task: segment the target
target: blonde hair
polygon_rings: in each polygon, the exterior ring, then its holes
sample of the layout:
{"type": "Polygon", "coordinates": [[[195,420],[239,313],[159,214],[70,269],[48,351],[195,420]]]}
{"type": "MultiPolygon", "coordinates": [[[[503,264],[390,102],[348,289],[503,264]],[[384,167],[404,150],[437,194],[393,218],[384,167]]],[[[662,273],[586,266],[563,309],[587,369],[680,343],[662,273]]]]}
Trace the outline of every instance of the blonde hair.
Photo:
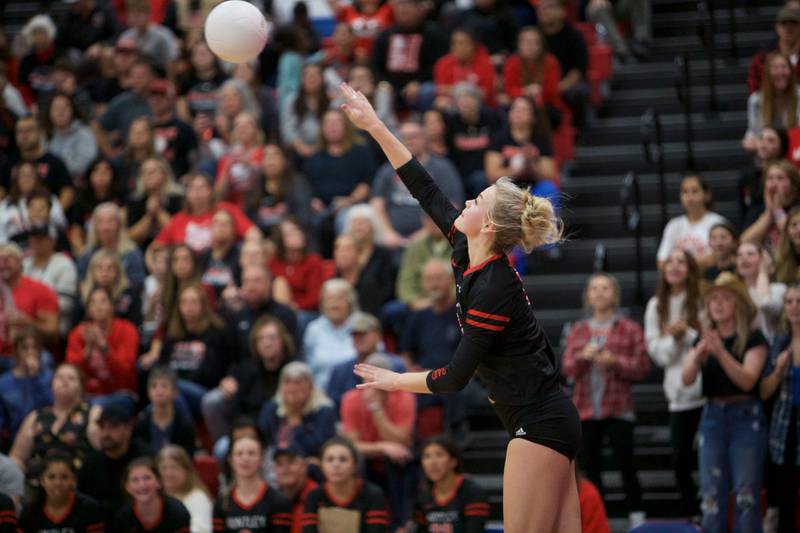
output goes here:
{"type": "Polygon", "coordinates": [[[584,288],[583,294],[582,296],[584,309],[588,312],[592,312],[592,308],[589,303],[589,287],[594,280],[600,278],[606,279],[612,286],[615,293],[615,297],[612,306],[615,310],[619,309],[621,305],[621,288],[618,279],[612,274],[604,272],[596,272],[589,277],[584,288]]]}
{"type": "Polygon", "coordinates": [[[521,247],[527,254],[539,246],[561,242],[563,233],[563,223],[556,214],[553,205],[548,199],[532,195],[525,189],[518,186],[509,177],[503,176],[495,184],[495,202],[488,214],[488,218],[495,228],[495,248],[503,253],[508,252],[516,246],[521,247]]]}
{"type": "MultiPolygon", "coordinates": [[[[151,156],[144,159],[139,166],[139,175],[143,166],[149,162],[155,163],[166,178],[164,184],[158,194],[162,200],[166,199],[169,195],[184,195],[183,187],[177,183],[172,169],[168,162],[161,157],[157,156],[151,156]]],[[[135,197],[139,199],[145,199],[148,195],[144,188],[141,177],[137,176],[136,184],[135,197]]]]}
{"type": "Polygon", "coordinates": [[[284,366],[279,375],[279,382],[275,398],[278,416],[286,416],[287,412],[283,401],[282,392],[284,384],[288,380],[294,380],[303,379],[309,382],[312,388],[311,396],[301,412],[303,416],[316,411],[322,407],[333,406],[332,402],[319,387],[315,385],[313,374],[310,367],[307,363],[299,361],[293,361],[284,366]]]}
{"type": "Polygon", "coordinates": [[[188,454],[182,447],[172,444],[162,447],[156,458],[156,463],[159,467],[162,462],[168,459],[175,461],[187,474],[186,484],[178,490],[181,492],[177,495],[183,497],[195,490],[199,490],[203,492],[211,499],[210,491],[202,481],[196,471],[188,454]]]}
{"type": "MultiPolygon", "coordinates": [[[[751,322],[748,316],[748,310],[745,302],[742,302],[740,295],[734,290],[726,287],[725,290],[731,291],[735,297],[734,319],[735,323],[736,339],[733,346],[735,352],[734,357],[743,356],[749,335],[752,330],[751,322]]],[[[706,298],[705,312],[711,325],[711,329],[718,329],[718,326],[711,316],[709,305],[711,299],[710,296],[706,298]]]]}
{"type": "Polygon", "coordinates": [[[96,232],[96,219],[100,212],[104,211],[108,211],[112,213],[118,225],[117,236],[117,240],[114,251],[121,255],[126,253],[136,248],[136,244],[132,241],[127,232],[126,225],[125,215],[118,205],[112,202],[103,202],[95,207],[90,220],[87,240],[86,249],[90,251],[98,247],[99,243],[96,232]]]}
{"type": "Polygon", "coordinates": [[[116,305],[117,300],[129,285],[129,281],[119,256],[116,252],[103,249],[99,249],[92,257],[88,265],[86,278],[81,287],[81,295],[84,305],[88,304],[88,298],[96,285],[94,278],[94,269],[103,260],[111,260],[117,272],[117,274],[109,289],[114,305],[116,305]]]}
{"type": "Polygon", "coordinates": [[[798,99],[797,92],[797,83],[795,70],[789,58],[777,51],[767,54],[761,87],[762,101],[762,110],[761,115],[762,127],[773,126],[779,123],[787,129],[794,127],[797,122],[798,99]],[[774,86],[770,72],[770,67],[775,60],[785,61],[789,68],[789,79],[786,87],[782,93],[777,92],[774,86]],[[787,122],[783,123],[782,111],[785,112],[787,122]]]}

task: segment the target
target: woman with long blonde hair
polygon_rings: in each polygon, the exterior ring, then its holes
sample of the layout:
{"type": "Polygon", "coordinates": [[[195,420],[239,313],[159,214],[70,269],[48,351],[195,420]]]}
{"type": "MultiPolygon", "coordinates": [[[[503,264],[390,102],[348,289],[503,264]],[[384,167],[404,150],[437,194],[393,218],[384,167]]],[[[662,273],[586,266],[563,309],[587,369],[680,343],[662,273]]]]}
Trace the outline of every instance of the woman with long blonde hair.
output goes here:
{"type": "Polygon", "coordinates": [[[114,308],[114,314],[118,317],[127,319],[136,324],[140,323],[141,317],[141,304],[139,292],[132,287],[124,269],[122,262],[118,254],[110,250],[102,249],[95,253],[88,265],[86,277],[80,285],[80,298],[75,310],[74,322],[78,322],[82,319],[88,300],[88,296],[95,287],[105,287],[111,295],[114,308]]]}
{"type": "Polygon", "coordinates": [[[800,279],[800,207],[795,206],[787,214],[786,223],[781,234],[775,259],[775,277],[776,281],[789,285],[797,283],[800,279]]]}
{"type": "Polygon", "coordinates": [[[183,189],[176,181],[172,169],[167,161],[160,157],[153,156],[145,159],[140,165],[136,182],[136,189],[124,208],[128,225],[128,234],[131,239],[145,249],[158,233],[182,207],[183,189]]]}
{"type": "Polygon", "coordinates": [[[800,96],[794,67],[790,59],[776,50],[766,56],[761,89],[751,94],[748,100],[748,128],[742,144],[745,149],[752,151],[757,149],[758,137],[762,128],[766,126],[780,127],[789,129],[797,125],[800,120],[798,101],[800,96]]]}
{"type": "Polygon", "coordinates": [[[131,285],[136,288],[142,288],[146,274],[143,255],[126,231],[125,212],[116,204],[109,202],[104,202],[95,207],[88,225],[87,239],[84,253],[77,262],[79,277],[82,281],[86,276],[90,262],[99,251],[104,250],[118,254],[123,265],[125,273],[131,285]]]}
{"type": "Polygon", "coordinates": [[[190,531],[194,533],[210,533],[212,529],[212,517],[213,505],[210,492],[198,475],[187,452],[182,447],[175,445],[167,445],[161,449],[156,458],[156,463],[163,485],[164,492],[169,496],[181,501],[189,512],[191,518],[190,531]]]}

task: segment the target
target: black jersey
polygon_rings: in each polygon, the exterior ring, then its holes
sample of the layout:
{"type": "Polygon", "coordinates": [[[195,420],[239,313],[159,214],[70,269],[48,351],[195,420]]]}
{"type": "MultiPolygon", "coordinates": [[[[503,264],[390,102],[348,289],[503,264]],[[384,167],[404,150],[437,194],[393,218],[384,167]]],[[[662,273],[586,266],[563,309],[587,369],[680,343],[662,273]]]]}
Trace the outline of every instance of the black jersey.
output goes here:
{"type": "Polygon", "coordinates": [[[415,505],[414,520],[418,526],[417,533],[482,533],[485,529],[485,524],[489,516],[490,507],[485,493],[476,483],[460,475],[456,481],[457,485],[452,495],[444,500],[439,500],[433,495],[432,487],[428,486],[418,494],[415,505]]]}
{"type": "Polygon", "coordinates": [[[59,516],[51,515],[43,504],[39,503],[35,505],[24,507],[19,522],[20,529],[26,533],[104,533],[105,525],[99,504],[89,497],[79,493],[73,493],[66,511],[59,516]]]}
{"type": "Polygon", "coordinates": [[[380,488],[372,483],[360,480],[354,496],[348,501],[342,501],[333,496],[327,483],[313,490],[308,496],[301,522],[302,526],[302,533],[317,533],[319,524],[319,513],[321,509],[328,508],[347,509],[358,513],[359,530],[351,533],[388,533],[390,519],[386,501],[380,488]]]}
{"type": "Polygon", "coordinates": [[[12,499],[4,493],[0,493],[0,533],[18,533],[17,524],[16,510],[12,499]]]}
{"type": "Polygon", "coordinates": [[[555,390],[559,384],[559,371],[553,348],[535,317],[520,276],[503,254],[497,254],[478,265],[470,265],[466,237],[455,228],[454,223],[460,213],[441,192],[419,162],[414,158],[396,170],[406,186],[454,247],[451,262],[454,270],[457,293],[457,315],[462,334],[462,338],[450,363],[429,373],[427,383],[430,390],[435,393],[459,391],[476,372],[486,386],[490,399],[497,403],[511,405],[527,405],[555,390]]]}
{"type": "Polygon", "coordinates": [[[264,482],[258,496],[252,503],[246,505],[238,499],[235,486],[231,491],[230,495],[221,496],[217,500],[214,507],[213,520],[213,531],[229,533],[289,533],[292,525],[291,503],[285,496],[278,491],[271,488],[264,482]]]}
{"type": "Polygon", "coordinates": [[[140,518],[134,506],[130,503],[126,503],[115,516],[109,531],[115,533],[190,533],[190,514],[183,504],[178,500],[164,495],[161,517],[156,524],[144,524],[140,518]]]}

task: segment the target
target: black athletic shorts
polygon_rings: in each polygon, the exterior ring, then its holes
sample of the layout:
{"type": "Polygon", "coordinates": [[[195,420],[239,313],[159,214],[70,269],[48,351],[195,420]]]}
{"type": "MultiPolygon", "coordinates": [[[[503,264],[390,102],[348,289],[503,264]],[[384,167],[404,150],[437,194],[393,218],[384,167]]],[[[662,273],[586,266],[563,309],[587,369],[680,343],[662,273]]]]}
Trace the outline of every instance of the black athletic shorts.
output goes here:
{"type": "Polygon", "coordinates": [[[552,449],[565,456],[571,461],[575,459],[578,452],[581,439],[581,427],[578,413],[570,398],[561,390],[556,390],[545,397],[537,403],[517,406],[511,405],[493,404],[494,409],[509,434],[509,439],[521,438],[552,449]]]}

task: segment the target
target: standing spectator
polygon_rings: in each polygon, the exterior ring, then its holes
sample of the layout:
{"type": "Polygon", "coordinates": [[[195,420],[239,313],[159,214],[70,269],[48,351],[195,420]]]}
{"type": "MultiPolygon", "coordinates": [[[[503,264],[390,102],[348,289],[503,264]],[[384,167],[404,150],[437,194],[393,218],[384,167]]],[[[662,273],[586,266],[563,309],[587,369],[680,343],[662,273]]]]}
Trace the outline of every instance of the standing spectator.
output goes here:
{"type": "Polygon", "coordinates": [[[71,48],[84,52],[94,45],[109,41],[118,33],[118,25],[116,15],[109,4],[101,1],[93,0],[77,0],[72,3],[68,12],[58,25],[57,45],[64,50],[71,48]]]}
{"type": "Polygon", "coordinates": [[[57,30],[52,18],[46,14],[38,14],[31,18],[22,29],[22,34],[30,49],[20,62],[17,78],[27,104],[31,104],[37,101],[41,103],[48,94],[55,89],[54,76],[54,67],[62,52],[54,46],[57,30]]]}
{"type": "Polygon", "coordinates": [[[117,512],[111,524],[111,530],[118,531],[126,531],[147,532],[155,530],[173,533],[181,533],[188,530],[191,519],[188,511],[180,501],[174,498],[164,495],[162,482],[153,459],[149,457],[134,458],[126,467],[121,480],[126,494],[130,501],[124,504],[117,512]]]}
{"type": "Polygon", "coordinates": [[[699,427],[699,445],[698,449],[702,519],[702,530],[712,533],[728,531],[728,494],[732,490],[736,504],[732,526],[738,531],[760,531],[763,524],[757,501],[761,491],[767,435],[767,426],[757,387],[767,355],[767,343],[760,331],[750,328],[757,311],[745,286],[733,273],[722,273],[705,293],[705,308],[712,327],[701,335],[684,362],[682,376],[684,385],[689,386],[702,376],[703,396],[707,399],[699,427]]]}
{"type": "Polygon", "coordinates": [[[126,21],[129,28],[120,35],[119,39],[135,39],[138,51],[142,56],[146,57],[162,70],[166,70],[172,62],[179,58],[179,52],[174,34],[167,27],[151,22],[151,2],[144,0],[126,0],[126,21]]]}
{"type": "Polygon", "coordinates": [[[714,281],[718,275],[724,271],[735,272],[736,262],[736,254],[739,244],[739,233],[733,225],[726,221],[713,225],[709,233],[709,247],[713,256],[713,264],[704,270],[703,274],[703,278],[708,281],[714,281]]]}
{"type": "Polygon", "coordinates": [[[50,97],[42,115],[45,130],[47,135],[49,151],[63,161],[69,173],[73,178],[75,182],[85,187],[84,177],[89,166],[98,155],[98,147],[92,131],[84,121],[78,110],[72,97],[63,93],[57,92],[50,97]]]}
{"type": "Polygon", "coordinates": [[[258,124],[256,117],[246,112],[242,112],[235,117],[230,139],[231,149],[220,161],[217,170],[214,188],[217,197],[229,201],[241,209],[244,208],[246,198],[255,192],[259,167],[264,156],[264,134],[258,124]]]}
{"type": "Polygon", "coordinates": [[[617,0],[612,3],[610,0],[590,0],[586,8],[587,19],[596,24],[600,25],[605,29],[608,40],[616,56],[626,62],[630,62],[633,58],[642,59],[649,57],[649,45],[652,38],[651,13],[651,0],[617,0]],[[632,38],[630,42],[626,41],[617,26],[617,21],[621,18],[630,20],[632,38]]]}
{"type": "Polygon", "coordinates": [[[609,274],[600,273],[589,277],[584,295],[584,302],[592,317],[574,324],[569,333],[563,359],[563,373],[576,381],[573,398],[581,417],[583,440],[581,462],[592,482],[602,491],[602,469],[601,456],[604,437],[607,435],[617,463],[621,471],[629,518],[633,526],[644,522],[639,481],[633,462],[633,435],[635,414],[631,390],[632,383],[643,379],[650,371],[650,363],[646,352],[642,328],[637,323],[618,315],[620,292],[617,280],[609,274]]]}
{"type": "MultiPolygon", "coordinates": [[[[772,40],[766,48],[759,50],[752,56],[748,70],[748,89],[751,94],[759,90],[763,80],[763,74],[766,57],[771,51],[776,51],[787,57],[797,57],[800,52],[800,7],[786,5],[778,11],[775,26],[776,39],[772,40]]],[[[793,66],[796,74],[800,76],[800,62],[794,61],[793,66]]]]}
{"type": "Polygon", "coordinates": [[[740,226],[744,221],[745,214],[754,206],[763,207],[764,202],[763,193],[763,181],[766,169],[771,163],[789,156],[790,140],[785,129],[766,126],[761,129],[756,144],[755,155],[752,164],[741,170],[737,183],[739,204],[739,220],[740,226]]]}
{"type": "Polygon", "coordinates": [[[764,79],[760,90],[753,93],[749,96],[747,104],[748,114],[748,127],[741,145],[747,150],[754,151],[757,147],[757,140],[762,128],[766,126],[781,127],[787,130],[797,125],[800,118],[800,109],[798,109],[798,101],[800,94],[795,73],[790,59],[777,52],[773,52],[768,55],[765,62],[764,79]]]}
{"type": "Polygon", "coordinates": [[[305,159],[311,157],[316,151],[320,136],[323,115],[327,112],[330,106],[330,100],[325,87],[322,70],[319,65],[309,63],[304,66],[299,90],[286,97],[286,101],[281,109],[281,137],[283,144],[290,147],[300,158],[305,159]]]}
{"type": "Polygon", "coordinates": [[[655,296],[648,302],[645,314],[645,336],[649,355],[656,364],[664,369],[663,389],[669,403],[670,433],[673,466],[680,495],[682,516],[689,517],[695,516],[698,512],[697,491],[692,475],[696,464],[695,439],[704,401],[699,381],[690,386],[684,386],[681,377],[683,363],[701,330],[700,274],[696,261],[687,251],[673,248],[660,275],[655,296]]]}
{"type": "Polygon", "coordinates": [[[800,196],[800,173],[789,161],[781,160],[770,164],[766,167],[763,188],[764,205],[761,209],[754,205],[747,213],[740,240],[756,242],[772,252],[778,244],[780,234],[786,223],[786,213],[797,201],[800,196]]]}
{"type": "Polygon", "coordinates": [[[291,533],[302,533],[302,524],[304,517],[304,508],[309,495],[319,484],[308,476],[308,467],[301,450],[296,447],[277,448],[273,454],[274,469],[280,491],[290,500],[292,507],[292,524],[291,533]]]}
{"type": "Polygon", "coordinates": [[[481,97],[481,102],[492,107],[496,106],[495,91],[495,71],[488,53],[483,45],[468,29],[457,29],[452,32],[450,39],[450,52],[439,59],[434,66],[434,80],[437,95],[436,106],[440,108],[454,108],[453,88],[461,82],[472,83],[480,89],[481,97]]]}
{"type": "Polygon", "coordinates": [[[199,477],[193,465],[192,460],[184,448],[174,445],[168,445],[161,449],[156,458],[156,462],[163,485],[163,489],[165,494],[180,501],[190,514],[190,532],[195,533],[211,533],[213,505],[208,489],[199,477]]]}
{"type": "Polygon", "coordinates": [[[768,340],[773,340],[776,333],[780,328],[780,317],[783,306],[783,301],[786,290],[786,284],[772,282],[773,262],[771,255],[755,243],[749,242],[743,242],[738,246],[736,260],[736,272],[747,288],[749,295],[757,310],[757,314],[753,326],[759,329],[768,340]]]}
{"type": "Polygon", "coordinates": [[[147,92],[147,101],[152,123],[156,153],[169,162],[175,175],[181,177],[188,172],[194,160],[197,147],[197,140],[194,129],[188,124],[177,117],[175,100],[176,94],[175,86],[167,79],[155,79],[150,82],[147,92]]]}
{"type": "Polygon", "coordinates": [[[526,96],[541,104],[547,105],[559,111],[563,109],[564,103],[561,98],[559,86],[561,78],[561,67],[557,58],[546,49],[544,34],[538,28],[529,26],[521,29],[518,35],[516,52],[510,56],[503,66],[504,89],[507,96],[512,99],[522,96],[526,96]]]}
{"type": "Polygon", "coordinates": [[[273,233],[273,239],[275,243],[275,254],[268,264],[273,277],[286,279],[291,292],[277,299],[294,310],[302,322],[307,323],[317,316],[321,288],[325,278],[325,272],[322,258],[309,250],[309,243],[310,237],[306,230],[296,219],[289,217],[281,221],[273,233]]]}
{"type": "Polygon", "coordinates": [[[134,429],[133,437],[144,443],[148,444],[153,455],[158,454],[161,450],[170,445],[176,445],[181,447],[190,455],[194,455],[195,447],[195,434],[193,421],[180,410],[175,407],[179,392],[176,373],[167,366],[156,366],[149,373],[147,379],[147,396],[150,403],[144,410],[140,412],[134,429]]]}
{"type": "Polygon", "coordinates": [[[183,198],[183,189],[175,180],[171,168],[167,162],[157,157],[150,157],[142,161],[136,182],[136,189],[125,204],[128,236],[143,249],[147,248],[155,237],[170,221],[172,216],[181,210],[183,198]]]}

